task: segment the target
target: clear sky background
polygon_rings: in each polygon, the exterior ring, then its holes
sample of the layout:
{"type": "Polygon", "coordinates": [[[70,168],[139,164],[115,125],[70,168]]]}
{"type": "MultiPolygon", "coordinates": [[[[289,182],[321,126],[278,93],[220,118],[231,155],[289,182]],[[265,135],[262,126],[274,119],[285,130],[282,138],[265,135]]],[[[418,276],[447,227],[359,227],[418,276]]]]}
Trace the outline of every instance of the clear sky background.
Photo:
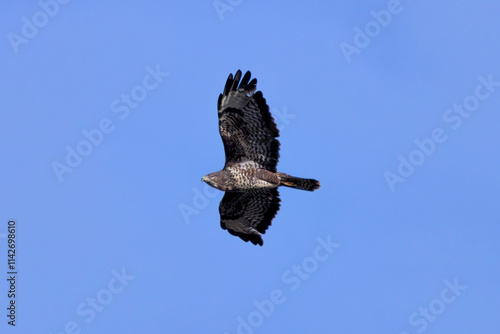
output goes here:
{"type": "Polygon", "coordinates": [[[45,0],[4,3],[0,16],[0,82],[2,157],[1,174],[0,259],[2,271],[0,285],[1,333],[341,333],[495,333],[500,329],[500,242],[500,82],[499,5],[497,1],[310,1],[306,2],[229,0],[212,1],[123,1],[111,3],[45,0]],[[244,242],[220,229],[218,206],[223,194],[200,182],[201,177],[224,166],[224,152],[217,125],[216,102],[230,72],[252,70],[281,131],[281,172],[321,180],[321,189],[313,193],[281,188],[282,208],[264,237],[263,248],[244,242]],[[7,325],[7,221],[13,218],[17,221],[17,328],[7,325]]]}

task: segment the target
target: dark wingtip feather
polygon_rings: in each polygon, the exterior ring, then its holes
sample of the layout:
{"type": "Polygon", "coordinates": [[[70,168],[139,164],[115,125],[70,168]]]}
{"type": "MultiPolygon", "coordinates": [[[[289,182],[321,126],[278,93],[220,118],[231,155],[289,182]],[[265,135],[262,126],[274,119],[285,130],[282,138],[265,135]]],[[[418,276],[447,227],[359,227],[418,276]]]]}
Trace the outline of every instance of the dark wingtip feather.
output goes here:
{"type": "Polygon", "coordinates": [[[257,236],[251,237],[250,240],[254,245],[258,245],[263,246],[263,240],[261,236],[259,235],[257,236]]]}
{"type": "Polygon", "coordinates": [[[249,71],[247,71],[243,77],[240,84],[240,88],[241,88],[245,89],[248,85],[249,81],[251,77],[251,72],[249,71]]]}
{"type": "Polygon", "coordinates": [[[255,78],[253,79],[252,79],[248,85],[247,86],[247,87],[252,88],[256,88],[257,83],[257,79],[255,78]]]}
{"type": "Polygon", "coordinates": [[[244,241],[246,242],[250,241],[253,245],[258,245],[263,246],[263,240],[261,235],[259,234],[244,234],[233,231],[229,229],[221,222],[221,228],[228,231],[231,235],[238,237],[244,241]]]}
{"type": "Polygon", "coordinates": [[[233,76],[231,72],[228,77],[224,88],[223,95],[227,95],[228,94],[233,82],[233,76]]]}
{"type": "Polygon", "coordinates": [[[257,79],[255,78],[250,81],[251,76],[251,72],[247,70],[242,79],[240,74],[242,74],[241,70],[237,70],[234,76],[230,73],[226,82],[223,92],[223,96],[227,96],[230,91],[235,91],[239,89],[245,90],[249,94],[253,94],[256,89],[257,79]],[[240,78],[241,78],[241,82],[240,83],[240,78]]]}
{"type": "Polygon", "coordinates": [[[242,87],[246,90],[247,94],[251,94],[255,93],[256,89],[257,79],[253,78],[245,87],[242,87]]]}
{"type": "Polygon", "coordinates": [[[235,75],[234,78],[231,88],[231,91],[236,91],[238,87],[239,82],[241,77],[241,70],[238,70],[235,75]]]}
{"type": "Polygon", "coordinates": [[[224,95],[220,94],[217,102],[217,109],[220,110],[220,108],[223,96],[224,95]]]}

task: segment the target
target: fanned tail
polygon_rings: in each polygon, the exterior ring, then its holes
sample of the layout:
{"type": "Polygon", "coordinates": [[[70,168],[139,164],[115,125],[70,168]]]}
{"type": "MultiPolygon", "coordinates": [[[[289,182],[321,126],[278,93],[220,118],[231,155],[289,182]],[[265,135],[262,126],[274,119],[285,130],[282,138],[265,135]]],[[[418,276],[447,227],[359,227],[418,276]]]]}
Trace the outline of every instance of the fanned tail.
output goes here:
{"type": "Polygon", "coordinates": [[[312,191],[313,191],[320,188],[320,182],[314,179],[307,179],[303,178],[295,177],[282,173],[279,172],[277,173],[280,179],[280,185],[303,190],[312,191]]]}

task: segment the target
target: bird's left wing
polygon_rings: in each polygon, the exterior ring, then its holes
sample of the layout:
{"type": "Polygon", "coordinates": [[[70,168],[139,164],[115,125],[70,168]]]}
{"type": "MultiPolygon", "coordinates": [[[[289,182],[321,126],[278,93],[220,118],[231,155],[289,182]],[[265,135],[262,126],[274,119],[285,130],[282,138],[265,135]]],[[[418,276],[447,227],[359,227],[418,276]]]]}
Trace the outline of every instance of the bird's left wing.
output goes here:
{"type": "Polygon", "coordinates": [[[241,79],[241,70],[237,70],[234,79],[231,73],[227,80],[223,93],[219,95],[218,104],[219,130],[224,146],[226,158],[225,167],[249,161],[254,163],[260,168],[275,172],[279,157],[279,141],[275,138],[279,137],[279,132],[261,91],[255,93],[257,80],[255,78],[250,81],[251,74],[248,70],[241,79]]]}

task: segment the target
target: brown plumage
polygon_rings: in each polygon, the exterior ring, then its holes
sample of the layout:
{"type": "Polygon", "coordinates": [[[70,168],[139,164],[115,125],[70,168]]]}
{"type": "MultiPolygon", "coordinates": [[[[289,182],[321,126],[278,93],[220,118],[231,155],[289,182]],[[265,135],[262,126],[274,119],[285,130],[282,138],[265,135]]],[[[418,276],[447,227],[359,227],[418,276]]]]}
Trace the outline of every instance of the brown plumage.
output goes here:
{"type": "Polygon", "coordinates": [[[317,180],[294,177],[277,171],[280,144],[277,138],[279,133],[266,101],[260,91],[255,92],[257,81],[254,77],[250,82],[251,74],[248,70],[241,79],[241,73],[239,69],[233,77],[231,73],[228,78],[223,92],[218,99],[219,131],[224,145],[225,155],[225,164],[223,170],[203,176],[203,180],[211,186],[226,192],[219,206],[222,228],[246,241],[250,241],[254,244],[263,245],[261,236],[266,230],[280,208],[280,201],[277,187],[284,186],[311,191],[318,189],[320,185],[317,180]]]}

